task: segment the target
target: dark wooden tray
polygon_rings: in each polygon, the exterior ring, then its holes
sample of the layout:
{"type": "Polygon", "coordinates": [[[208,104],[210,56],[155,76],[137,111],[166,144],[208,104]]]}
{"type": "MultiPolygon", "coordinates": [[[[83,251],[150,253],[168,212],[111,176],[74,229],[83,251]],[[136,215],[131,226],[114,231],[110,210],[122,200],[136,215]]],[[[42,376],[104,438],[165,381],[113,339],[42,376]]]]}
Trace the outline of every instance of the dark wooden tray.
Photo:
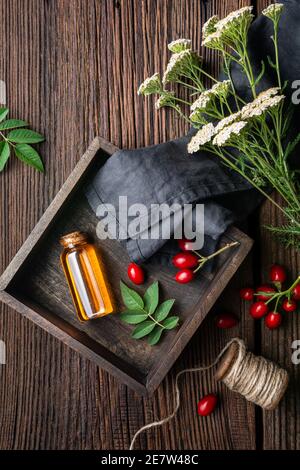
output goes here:
{"type": "MultiPolygon", "coordinates": [[[[77,319],[64,276],[59,261],[61,248],[58,242],[60,235],[69,231],[81,229],[94,234],[97,223],[97,219],[88,204],[82,189],[83,185],[117,148],[101,138],[96,137],[70,176],[0,279],[0,299],[7,304],[86,357],[94,361],[141,394],[151,393],[156,389],[201,323],[251,248],[252,240],[236,228],[231,228],[224,237],[223,242],[238,241],[239,245],[219,257],[213,274],[207,275],[201,274],[189,285],[179,285],[173,280],[174,272],[173,267],[159,267],[153,264],[147,265],[148,281],[141,291],[157,278],[160,282],[162,297],[176,298],[176,313],[180,315],[181,325],[178,329],[168,332],[159,345],[152,347],[142,340],[135,340],[130,337],[132,327],[121,322],[117,314],[81,324],[77,319]]],[[[99,241],[95,238],[107,269],[107,274],[118,305],[122,308],[119,289],[119,279],[127,280],[126,269],[129,261],[127,254],[116,240],[99,241]]]]}

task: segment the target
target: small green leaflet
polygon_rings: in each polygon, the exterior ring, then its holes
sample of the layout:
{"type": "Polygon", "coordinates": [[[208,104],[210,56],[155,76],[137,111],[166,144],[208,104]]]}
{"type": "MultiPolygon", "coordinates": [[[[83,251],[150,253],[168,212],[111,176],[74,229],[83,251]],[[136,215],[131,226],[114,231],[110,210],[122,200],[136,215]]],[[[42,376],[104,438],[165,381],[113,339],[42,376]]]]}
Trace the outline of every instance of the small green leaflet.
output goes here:
{"type": "Polygon", "coordinates": [[[9,112],[9,109],[7,108],[0,108],[0,122],[2,122],[5,118],[9,112]]]}
{"type": "Polygon", "coordinates": [[[10,131],[7,137],[9,141],[16,143],[26,143],[30,144],[42,142],[44,138],[41,134],[37,133],[37,132],[26,129],[20,129],[16,130],[10,131]]]}
{"type": "Polygon", "coordinates": [[[151,315],[153,314],[157,307],[159,299],[159,292],[158,281],[156,281],[148,288],[144,296],[144,302],[146,311],[151,315]]]}
{"type": "Polygon", "coordinates": [[[25,163],[33,167],[39,171],[43,173],[44,169],[42,161],[38,153],[34,148],[27,144],[17,144],[15,148],[15,153],[18,158],[25,163]]]}
{"type": "Polygon", "coordinates": [[[9,108],[0,108],[0,138],[4,139],[0,143],[0,172],[4,170],[7,161],[11,154],[11,147],[19,160],[33,167],[40,172],[44,172],[44,167],[40,156],[36,150],[29,144],[35,144],[43,141],[44,137],[40,134],[29,129],[22,129],[28,126],[28,122],[18,119],[5,119],[9,112],[9,108]],[[7,135],[5,135],[6,131],[9,131],[7,135]]]}
{"type": "Polygon", "coordinates": [[[28,126],[28,123],[25,121],[13,119],[10,119],[0,123],[0,131],[5,130],[12,129],[20,127],[28,126]]]}
{"type": "Polygon", "coordinates": [[[165,319],[168,315],[170,311],[174,304],[175,300],[176,299],[169,299],[171,300],[167,300],[158,306],[157,310],[155,312],[154,316],[155,320],[159,321],[159,322],[165,319]]]}
{"type": "Polygon", "coordinates": [[[134,330],[132,334],[132,337],[136,339],[138,339],[143,338],[143,337],[148,335],[155,327],[155,323],[152,322],[147,320],[137,326],[134,330]]]}
{"type": "Polygon", "coordinates": [[[161,327],[157,326],[156,326],[149,335],[148,338],[148,342],[150,345],[154,345],[158,343],[164,330],[161,327]]]}
{"type": "Polygon", "coordinates": [[[169,330],[175,328],[177,326],[179,319],[179,317],[175,316],[171,316],[173,317],[169,317],[163,321],[163,324],[165,328],[169,330]]]}
{"type": "Polygon", "coordinates": [[[142,311],[138,311],[130,310],[129,311],[123,312],[122,313],[120,317],[122,321],[123,321],[129,324],[138,324],[142,322],[148,318],[148,315],[142,311]]]}
{"type": "Polygon", "coordinates": [[[10,155],[10,149],[8,143],[4,141],[0,142],[0,172],[3,170],[10,155]]]}
{"type": "Polygon", "coordinates": [[[141,295],[129,287],[121,281],[120,286],[123,301],[127,309],[127,310],[120,314],[120,319],[126,323],[132,325],[137,325],[132,332],[132,337],[135,339],[141,339],[147,336],[148,343],[151,345],[157,344],[161,338],[163,332],[174,328],[178,325],[179,317],[175,316],[168,317],[176,299],[170,299],[163,302],[159,305],[159,287],[158,280],[149,286],[142,299],[141,295]]]}
{"type": "Polygon", "coordinates": [[[121,281],[120,284],[123,301],[126,307],[131,310],[139,309],[143,309],[144,305],[144,303],[142,297],[136,292],[132,289],[129,288],[126,284],[121,281]]]}

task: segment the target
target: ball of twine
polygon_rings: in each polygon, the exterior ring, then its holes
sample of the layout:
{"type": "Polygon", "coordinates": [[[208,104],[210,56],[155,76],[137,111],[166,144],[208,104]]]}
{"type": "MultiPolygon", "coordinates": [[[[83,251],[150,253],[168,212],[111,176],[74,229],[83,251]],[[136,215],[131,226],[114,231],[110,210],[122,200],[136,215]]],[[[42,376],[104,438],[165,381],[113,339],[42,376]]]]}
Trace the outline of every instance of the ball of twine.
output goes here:
{"type": "Polygon", "coordinates": [[[245,397],[248,401],[252,402],[266,410],[273,410],[277,406],[283,395],[288,385],[288,375],[287,371],[281,368],[275,363],[260,356],[256,356],[252,353],[246,350],[245,343],[241,340],[235,340],[236,349],[233,349],[233,355],[232,362],[227,371],[222,379],[223,383],[231,390],[239,393],[245,397]]]}
{"type": "Polygon", "coordinates": [[[195,368],[182,370],[175,376],[175,386],[176,394],[174,411],[168,416],[160,420],[148,424],[140,428],[135,434],[130,445],[130,450],[132,450],[137,437],[145,430],[165,424],[175,417],[180,406],[180,393],[178,383],[180,376],[186,373],[202,372],[216,366],[226,351],[227,353],[222,365],[216,373],[217,380],[222,380],[225,385],[231,390],[244,396],[247,400],[256,404],[267,410],[271,410],[275,408],[285,393],[288,383],[288,373],[273,362],[261,356],[256,356],[247,350],[244,341],[238,338],[234,338],[224,347],[212,364],[195,368]]]}

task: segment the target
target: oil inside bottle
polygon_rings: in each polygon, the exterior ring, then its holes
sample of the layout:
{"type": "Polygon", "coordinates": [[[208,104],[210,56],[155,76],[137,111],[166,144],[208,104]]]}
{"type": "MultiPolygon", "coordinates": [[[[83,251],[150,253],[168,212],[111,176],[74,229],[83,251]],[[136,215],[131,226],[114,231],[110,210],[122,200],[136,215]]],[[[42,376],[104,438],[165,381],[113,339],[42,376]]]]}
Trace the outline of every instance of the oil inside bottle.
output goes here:
{"type": "Polygon", "coordinates": [[[60,243],[65,248],[61,256],[61,261],[69,286],[70,290],[77,313],[80,320],[84,321],[101,317],[113,313],[113,305],[107,282],[106,282],[102,263],[97,253],[95,246],[90,242],[87,234],[83,232],[73,232],[60,238],[60,243]]]}

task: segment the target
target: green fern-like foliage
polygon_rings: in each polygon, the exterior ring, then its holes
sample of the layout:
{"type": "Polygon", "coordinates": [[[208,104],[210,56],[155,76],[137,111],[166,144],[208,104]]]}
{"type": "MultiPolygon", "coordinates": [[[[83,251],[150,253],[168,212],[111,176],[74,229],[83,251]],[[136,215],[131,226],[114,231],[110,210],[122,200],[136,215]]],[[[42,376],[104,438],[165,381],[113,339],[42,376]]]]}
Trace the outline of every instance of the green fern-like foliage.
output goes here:
{"type": "Polygon", "coordinates": [[[290,224],[289,225],[277,226],[266,226],[266,228],[272,232],[278,239],[278,240],[288,248],[291,247],[296,248],[298,251],[300,248],[300,230],[299,226],[294,226],[290,224]]]}

